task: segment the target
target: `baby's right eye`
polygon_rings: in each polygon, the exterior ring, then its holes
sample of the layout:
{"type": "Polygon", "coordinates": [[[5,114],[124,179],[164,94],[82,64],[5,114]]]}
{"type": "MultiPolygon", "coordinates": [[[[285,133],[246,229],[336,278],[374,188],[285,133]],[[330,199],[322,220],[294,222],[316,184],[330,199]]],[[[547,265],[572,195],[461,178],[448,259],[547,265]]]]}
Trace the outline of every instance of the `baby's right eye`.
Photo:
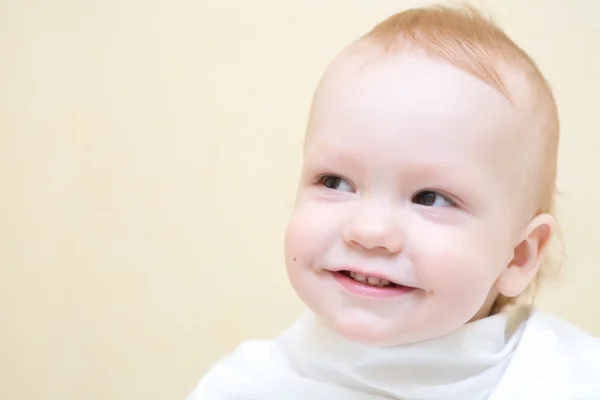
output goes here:
{"type": "Polygon", "coordinates": [[[352,185],[348,181],[341,177],[336,175],[323,175],[317,179],[318,183],[330,189],[343,191],[350,192],[356,192],[352,185]]]}

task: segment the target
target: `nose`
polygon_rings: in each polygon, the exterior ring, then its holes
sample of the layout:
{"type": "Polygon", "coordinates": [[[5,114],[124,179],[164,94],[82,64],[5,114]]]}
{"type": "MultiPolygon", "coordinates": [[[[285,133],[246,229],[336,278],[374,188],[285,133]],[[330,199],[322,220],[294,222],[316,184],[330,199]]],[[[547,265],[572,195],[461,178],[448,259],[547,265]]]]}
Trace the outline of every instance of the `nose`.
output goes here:
{"type": "Polygon", "coordinates": [[[391,204],[362,200],[353,211],[344,229],[343,236],[345,241],[349,246],[367,251],[375,252],[387,255],[393,255],[402,251],[404,241],[399,219],[398,213],[391,204]]]}

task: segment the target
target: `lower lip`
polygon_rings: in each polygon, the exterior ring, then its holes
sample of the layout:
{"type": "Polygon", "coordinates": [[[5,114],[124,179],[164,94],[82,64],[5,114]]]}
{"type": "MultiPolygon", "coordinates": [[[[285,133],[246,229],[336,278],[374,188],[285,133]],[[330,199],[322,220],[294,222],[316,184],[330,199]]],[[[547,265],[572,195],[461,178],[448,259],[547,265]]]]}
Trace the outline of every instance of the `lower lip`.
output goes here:
{"type": "Polygon", "coordinates": [[[385,287],[377,287],[361,283],[339,272],[332,272],[332,274],[337,281],[343,286],[351,292],[360,295],[370,297],[393,297],[400,296],[415,290],[415,288],[403,286],[385,287]]]}

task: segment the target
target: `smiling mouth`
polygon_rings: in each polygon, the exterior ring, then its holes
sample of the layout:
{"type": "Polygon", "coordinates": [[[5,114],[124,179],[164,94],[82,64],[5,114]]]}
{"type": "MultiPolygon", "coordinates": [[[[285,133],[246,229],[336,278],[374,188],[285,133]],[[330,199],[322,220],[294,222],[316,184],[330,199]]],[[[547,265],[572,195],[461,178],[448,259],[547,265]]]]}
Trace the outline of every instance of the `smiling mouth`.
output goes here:
{"type": "Polygon", "coordinates": [[[401,285],[382,278],[364,275],[352,271],[344,270],[331,272],[334,278],[347,290],[351,293],[366,298],[394,298],[405,295],[409,293],[413,293],[418,288],[401,285]]]}
{"type": "Polygon", "coordinates": [[[369,286],[381,288],[397,288],[401,286],[388,280],[382,279],[377,277],[367,276],[351,271],[342,270],[337,272],[355,281],[363,284],[369,286]]]}

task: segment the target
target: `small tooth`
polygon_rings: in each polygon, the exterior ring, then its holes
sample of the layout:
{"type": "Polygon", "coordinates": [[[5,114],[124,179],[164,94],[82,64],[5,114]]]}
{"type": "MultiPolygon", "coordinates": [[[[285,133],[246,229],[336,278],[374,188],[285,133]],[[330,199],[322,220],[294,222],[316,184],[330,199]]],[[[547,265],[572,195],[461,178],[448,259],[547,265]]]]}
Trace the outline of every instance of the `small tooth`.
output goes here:
{"type": "Polygon", "coordinates": [[[389,284],[390,282],[390,281],[383,279],[381,279],[380,282],[383,286],[385,286],[389,284]]]}
{"type": "Polygon", "coordinates": [[[363,275],[359,274],[355,274],[354,279],[360,282],[364,282],[368,279],[363,275]]]}
{"type": "Polygon", "coordinates": [[[350,274],[349,272],[350,277],[354,279],[356,277],[356,273],[351,271],[350,274]]]}
{"type": "Polygon", "coordinates": [[[375,285],[379,284],[381,280],[379,278],[375,277],[368,277],[367,279],[369,284],[375,285]]]}

